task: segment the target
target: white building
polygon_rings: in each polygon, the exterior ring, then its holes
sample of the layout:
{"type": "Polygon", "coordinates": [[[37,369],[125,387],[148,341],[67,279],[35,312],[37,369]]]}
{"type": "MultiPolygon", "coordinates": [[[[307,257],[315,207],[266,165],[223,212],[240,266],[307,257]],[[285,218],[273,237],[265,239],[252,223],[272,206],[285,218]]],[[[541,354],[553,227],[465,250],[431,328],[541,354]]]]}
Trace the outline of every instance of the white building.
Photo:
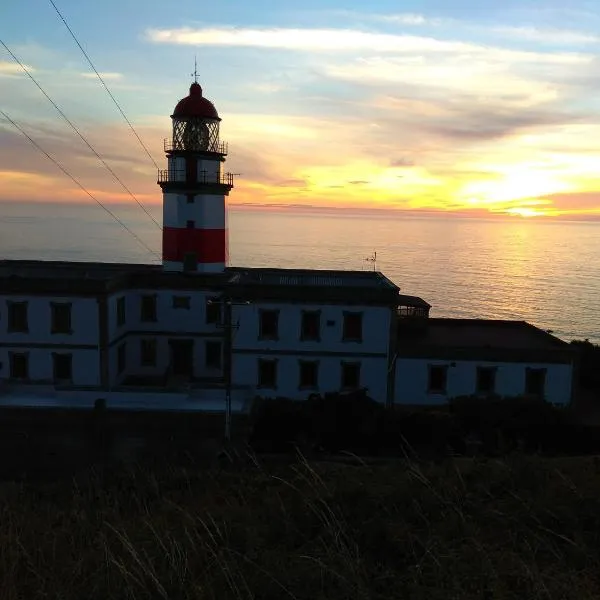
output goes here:
{"type": "Polygon", "coordinates": [[[226,198],[233,186],[233,175],[221,172],[228,146],[219,140],[219,117],[213,104],[206,99],[196,82],[174,110],[172,138],[164,142],[169,167],[157,177],[163,192],[163,265],[26,261],[0,261],[0,403],[92,405],[96,398],[107,398],[108,405],[201,410],[223,410],[226,397],[232,398],[234,410],[244,410],[255,395],[306,399],[310,394],[365,389],[377,401],[388,404],[436,404],[455,396],[477,394],[540,395],[557,404],[571,400],[574,357],[568,344],[523,322],[429,319],[429,305],[420,298],[400,295],[398,287],[379,272],[238,268],[227,266],[226,198]]]}

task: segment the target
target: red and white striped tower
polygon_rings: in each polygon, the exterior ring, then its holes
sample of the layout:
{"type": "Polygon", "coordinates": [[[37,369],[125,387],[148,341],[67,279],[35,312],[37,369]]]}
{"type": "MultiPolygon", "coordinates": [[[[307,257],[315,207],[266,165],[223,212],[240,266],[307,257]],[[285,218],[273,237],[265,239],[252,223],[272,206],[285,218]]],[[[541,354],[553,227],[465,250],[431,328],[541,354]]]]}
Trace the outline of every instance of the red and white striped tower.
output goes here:
{"type": "Polygon", "coordinates": [[[233,186],[233,174],[220,172],[227,153],[227,145],[219,140],[219,124],[221,120],[213,104],[203,96],[202,88],[196,81],[191,85],[189,95],[178,103],[172,115],[172,139],[164,141],[169,169],[159,171],[158,182],[163,192],[163,268],[169,271],[220,272],[226,267],[228,259],[228,235],[226,223],[226,198],[233,186]]]}

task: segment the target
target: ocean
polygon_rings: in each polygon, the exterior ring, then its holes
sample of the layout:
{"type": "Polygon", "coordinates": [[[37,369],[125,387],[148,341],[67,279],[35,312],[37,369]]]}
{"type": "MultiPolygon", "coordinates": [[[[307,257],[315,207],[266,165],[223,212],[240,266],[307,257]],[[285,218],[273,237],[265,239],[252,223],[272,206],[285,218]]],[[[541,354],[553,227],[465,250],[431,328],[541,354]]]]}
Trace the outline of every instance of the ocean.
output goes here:
{"type": "MultiPolygon", "coordinates": [[[[374,262],[365,260],[377,253],[376,267],[399,286],[402,293],[420,296],[432,305],[431,315],[439,317],[508,319],[526,320],[568,341],[585,338],[600,344],[600,223],[522,219],[485,219],[368,214],[352,214],[341,210],[335,213],[231,208],[228,216],[230,264],[236,266],[295,267],[321,269],[372,269],[374,262]]],[[[137,205],[110,205],[111,210],[156,254],[152,254],[97,205],[0,203],[0,258],[122,262],[160,262],[161,231],[137,205]]],[[[158,222],[162,220],[160,206],[148,207],[158,222]]]]}

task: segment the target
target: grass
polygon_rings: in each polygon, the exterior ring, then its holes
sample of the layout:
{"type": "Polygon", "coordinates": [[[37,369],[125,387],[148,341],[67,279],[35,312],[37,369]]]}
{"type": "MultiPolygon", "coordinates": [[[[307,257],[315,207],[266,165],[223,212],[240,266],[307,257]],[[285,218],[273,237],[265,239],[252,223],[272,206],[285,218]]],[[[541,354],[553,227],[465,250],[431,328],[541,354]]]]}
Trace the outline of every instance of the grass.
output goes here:
{"type": "Polygon", "coordinates": [[[435,599],[575,598],[582,600],[600,597],[600,471],[595,458],[543,458],[514,455],[504,460],[449,459],[437,464],[407,460],[384,465],[309,463],[301,457],[294,464],[266,464],[251,456],[241,464],[195,469],[168,466],[133,466],[108,472],[90,471],[67,480],[50,483],[0,483],[0,597],[4,600],[58,598],[64,600],[97,599],[311,599],[388,598],[435,599]]]}

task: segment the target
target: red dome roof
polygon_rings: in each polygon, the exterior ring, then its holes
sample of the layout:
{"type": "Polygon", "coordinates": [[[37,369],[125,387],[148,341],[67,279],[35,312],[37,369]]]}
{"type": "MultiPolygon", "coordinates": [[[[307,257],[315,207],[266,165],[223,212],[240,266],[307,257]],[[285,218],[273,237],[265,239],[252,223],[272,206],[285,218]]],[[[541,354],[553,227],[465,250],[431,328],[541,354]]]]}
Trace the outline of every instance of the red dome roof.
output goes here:
{"type": "Polygon", "coordinates": [[[189,95],[178,102],[172,116],[173,118],[190,117],[195,117],[215,119],[219,119],[216,109],[210,101],[202,96],[202,87],[196,82],[191,84],[189,95]]]}

